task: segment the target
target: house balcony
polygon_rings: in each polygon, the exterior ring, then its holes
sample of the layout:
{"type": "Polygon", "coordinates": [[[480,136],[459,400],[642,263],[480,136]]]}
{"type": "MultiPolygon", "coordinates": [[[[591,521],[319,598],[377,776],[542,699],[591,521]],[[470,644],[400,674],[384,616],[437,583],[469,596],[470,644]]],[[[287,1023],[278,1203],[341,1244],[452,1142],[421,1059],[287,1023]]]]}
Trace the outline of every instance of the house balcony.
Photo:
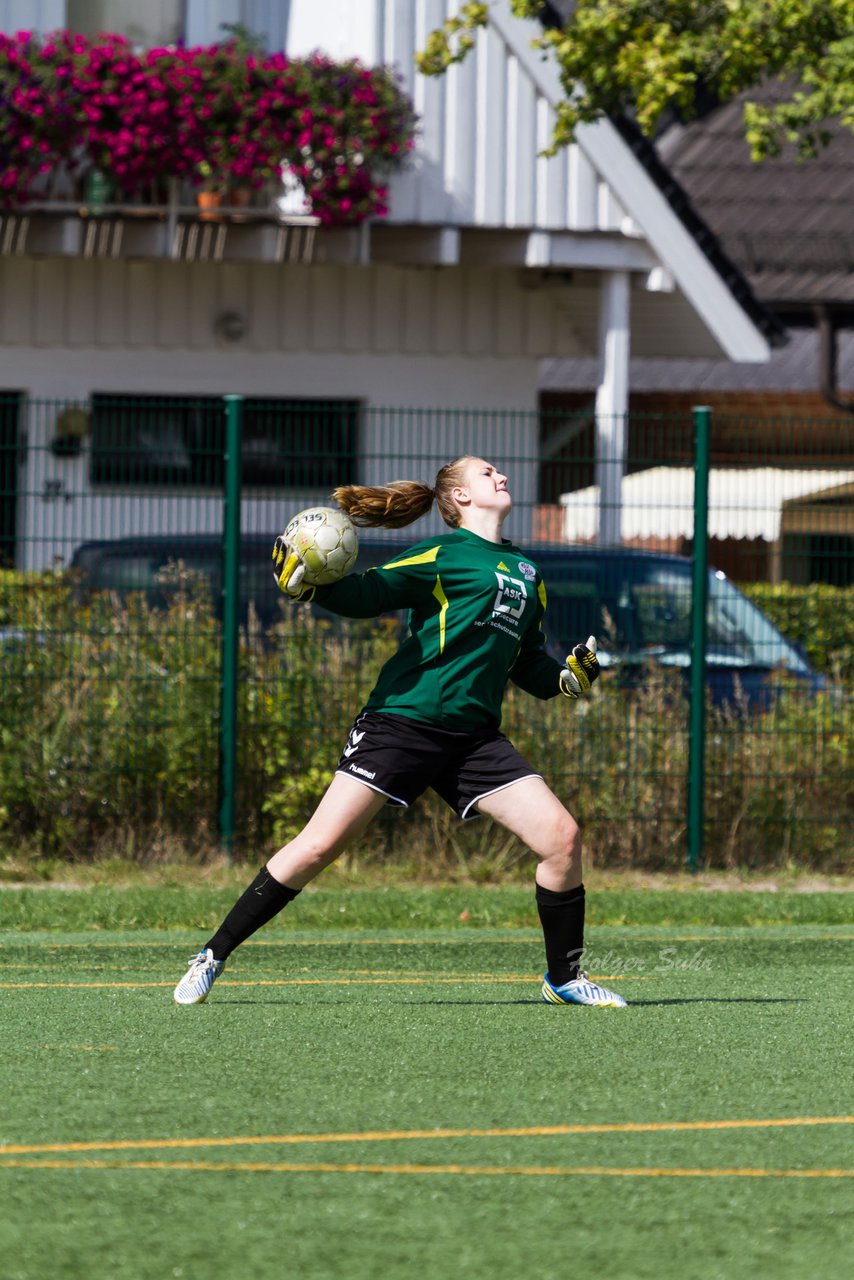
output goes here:
{"type": "Polygon", "coordinates": [[[90,259],[168,259],[187,262],[247,262],[309,264],[316,259],[318,217],[282,214],[272,202],[265,207],[220,206],[210,211],[175,200],[164,204],[103,203],[95,206],[72,200],[31,201],[21,208],[0,212],[0,255],[71,257],[90,259]]]}
{"type": "Polygon", "coordinates": [[[576,274],[618,269],[650,273],[656,261],[642,242],[599,231],[546,233],[531,229],[462,227],[422,224],[406,226],[377,220],[354,227],[323,227],[316,216],[281,213],[273,201],[257,206],[221,205],[210,211],[176,199],[169,203],[87,203],[81,200],[43,200],[0,213],[0,256],[63,257],[218,263],[246,262],[295,265],[392,263],[404,266],[463,266],[516,267],[576,274]]]}

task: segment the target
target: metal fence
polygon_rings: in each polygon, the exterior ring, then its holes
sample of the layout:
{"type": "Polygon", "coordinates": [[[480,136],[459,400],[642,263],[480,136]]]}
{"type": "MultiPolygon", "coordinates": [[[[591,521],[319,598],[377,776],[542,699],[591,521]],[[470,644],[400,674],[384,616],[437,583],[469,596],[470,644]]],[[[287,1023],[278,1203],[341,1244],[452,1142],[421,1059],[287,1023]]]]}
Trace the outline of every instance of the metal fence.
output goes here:
{"type": "MultiPolygon", "coordinates": [[[[509,689],[504,727],[580,817],[593,861],[654,866],[804,863],[830,868],[845,865],[852,853],[851,698],[854,637],[854,457],[849,420],[783,421],[700,412],[631,418],[614,425],[626,445],[619,463],[588,405],[533,414],[373,407],[356,403],[208,397],[94,395],[85,403],[38,401],[10,393],[0,399],[0,729],[0,845],[67,857],[97,851],[201,850],[220,843],[240,854],[284,838],[303,823],[330,776],[349,725],[401,633],[401,618],[354,623],[286,604],[271,580],[270,543],[296,509],[328,500],[336,483],[432,478],[444,462],[463,453],[488,456],[509,473],[515,506],[505,532],[541,566],[550,596],[545,626],[556,655],[593,630],[603,655],[604,676],[586,704],[540,703],[509,689]]],[[[377,857],[415,840],[465,857],[466,839],[429,800],[405,816],[388,811],[371,837],[377,857]]],[[[362,564],[382,562],[392,548],[442,531],[435,512],[406,531],[364,531],[362,564]]]]}

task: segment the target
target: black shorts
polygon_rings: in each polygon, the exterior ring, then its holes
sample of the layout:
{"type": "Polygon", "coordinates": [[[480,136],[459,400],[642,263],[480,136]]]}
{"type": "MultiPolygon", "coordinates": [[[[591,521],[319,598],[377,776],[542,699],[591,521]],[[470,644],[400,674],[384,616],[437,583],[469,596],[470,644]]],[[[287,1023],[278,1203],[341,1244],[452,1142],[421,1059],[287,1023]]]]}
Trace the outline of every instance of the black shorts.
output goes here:
{"type": "Polygon", "coordinates": [[[356,719],[337,767],[337,772],[353,778],[386,796],[391,804],[407,807],[428,788],[432,788],[464,819],[478,816],[474,810],[478,801],[524,778],[541,777],[496,728],[468,732],[448,731],[389,713],[364,712],[356,719]]]}

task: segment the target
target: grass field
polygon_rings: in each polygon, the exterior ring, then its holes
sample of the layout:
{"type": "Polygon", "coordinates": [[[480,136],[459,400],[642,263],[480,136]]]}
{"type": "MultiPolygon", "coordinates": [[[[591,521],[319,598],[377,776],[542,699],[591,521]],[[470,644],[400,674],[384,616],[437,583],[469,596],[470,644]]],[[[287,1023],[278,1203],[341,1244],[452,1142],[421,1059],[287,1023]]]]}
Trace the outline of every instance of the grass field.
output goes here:
{"type": "Polygon", "coordinates": [[[170,991],[230,890],[90,890],[0,890],[0,988],[3,1002],[0,1257],[2,1280],[320,1277],[441,1277],[634,1280],[846,1277],[854,1272],[850,1228],[854,1182],[851,1051],[853,894],[607,893],[593,897],[587,964],[631,1000],[628,1010],[557,1009],[540,1003],[541,947],[529,890],[513,889],[312,894],[237,952],[205,1006],[177,1009],[170,991]]]}

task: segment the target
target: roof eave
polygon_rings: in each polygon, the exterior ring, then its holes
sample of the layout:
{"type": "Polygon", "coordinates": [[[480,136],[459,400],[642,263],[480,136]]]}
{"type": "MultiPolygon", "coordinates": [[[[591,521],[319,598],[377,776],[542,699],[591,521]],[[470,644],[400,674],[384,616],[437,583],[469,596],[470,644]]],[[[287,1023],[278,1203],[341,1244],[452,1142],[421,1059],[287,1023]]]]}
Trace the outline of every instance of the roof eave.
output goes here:
{"type": "MultiPolygon", "coordinates": [[[[722,250],[712,232],[694,211],[690,226],[679,214],[668,191],[657,184],[641,159],[614,122],[605,118],[578,128],[575,141],[629,213],[661,263],[669,269],[675,281],[728,358],[738,361],[763,363],[769,359],[771,346],[785,342],[785,328],[757,300],[749,284],[722,250]]],[[[556,108],[565,94],[554,59],[544,58],[533,51],[529,42],[518,39],[518,22],[498,6],[490,8],[489,21],[508,43],[545,98],[556,108]]],[[[690,203],[679,187],[686,209],[690,203]]]]}

